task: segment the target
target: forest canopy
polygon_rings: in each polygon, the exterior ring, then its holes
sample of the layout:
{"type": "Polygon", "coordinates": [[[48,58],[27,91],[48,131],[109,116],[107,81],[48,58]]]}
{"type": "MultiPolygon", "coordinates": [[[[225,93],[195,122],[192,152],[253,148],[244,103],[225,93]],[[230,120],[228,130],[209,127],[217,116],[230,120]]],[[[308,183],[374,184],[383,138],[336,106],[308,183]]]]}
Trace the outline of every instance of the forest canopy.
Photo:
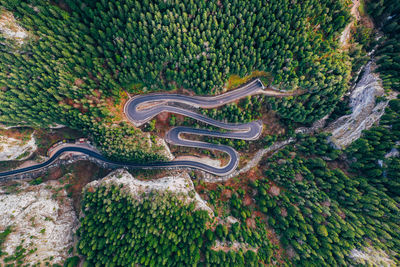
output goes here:
{"type": "Polygon", "coordinates": [[[379,72],[385,89],[392,89],[400,92],[400,18],[398,14],[400,13],[400,2],[395,0],[385,0],[383,1],[371,1],[368,6],[368,11],[374,21],[384,34],[383,39],[376,52],[377,59],[377,63],[379,66],[376,71],[379,72]]]}
{"type": "Polygon", "coordinates": [[[200,94],[218,93],[231,74],[246,75],[255,69],[273,74],[273,86],[285,90],[302,89],[305,93],[300,96],[269,101],[281,116],[299,122],[312,122],[330,112],[346,90],[350,67],[348,56],[338,51],[338,35],[348,21],[350,16],[344,1],[328,0],[291,1],[287,0],[258,1],[215,1],[136,1],[132,0],[110,1],[83,1],[71,0],[61,1],[31,0],[19,1],[3,0],[2,6],[12,12],[20,24],[30,32],[31,37],[22,44],[13,44],[1,37],[0,48],[0,121],[9,124],[22,123],[35,126],[46,126],[57,123],[84,130],[90,133],[96,132],[101,124],[111,123],[110,103],[118,103],[121,94],[124,90],[134,94],[162,90],[169,90],[182,87],[200,94]]]}
{"type": "Polygon", "coordinates": [[[186,196],[167,191],[163,192],[154,190],[147,194],[131,196],[122,184],[110,184],[94,188],[89,188],[85,192],[82,206],[82,210],[85,216],[81,218],[81,225],[77,233],[80,238],[77,248],[78,252],[85,257],[85,266],[130,266],[135,265],[148,266],[258,266],[259,262],[269,263],[272,253],[272,249],[267,237],[265,225],[259,225],[257,230],[248,228],[245,223],[236,222],[229,227],[223,224],[211,225],[212,221],[207,211],[195,209],[196,203],[188,202],[186,196]],[[253,249],[232,248],[226,251],[215,248],[216,241],[220,242],[224,241],[239,242],[249,245],[253,249]]]}

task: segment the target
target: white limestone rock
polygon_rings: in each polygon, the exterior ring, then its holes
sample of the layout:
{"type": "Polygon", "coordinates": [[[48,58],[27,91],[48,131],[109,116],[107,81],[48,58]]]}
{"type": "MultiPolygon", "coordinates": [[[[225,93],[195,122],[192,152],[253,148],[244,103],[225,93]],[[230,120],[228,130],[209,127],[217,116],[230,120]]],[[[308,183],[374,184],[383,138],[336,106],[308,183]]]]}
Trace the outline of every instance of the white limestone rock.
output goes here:
{"type": "Polygon", "coordinates": [[[24,41],[28,36],[28,32],[18,24],[12,13],[4,9],[0,8],[0,31],[4,37],[10,39],[15,40],[18,44],[22,44],[24,41]]]}
{"type": "Polygon", "coordinates": [[[85,188],[92,187],[96,188],[102,185],[113,184],[123,184],[123,188],[129,191],[133,198],[138,198],[144,193],[146,194],[152,191],[168,191],[179,194],[180,193],[187,196],[187,201],[194,201],[196,205],[196,209],[206,210],[212,218],[213,214],[213,211],[207,204],[198,194],[195,190],[193,183],[186,171],[177,171],[175,176],[168,176],[154,180],[144,181],[134,178],[130,173],[123,169],[118,170],[113,172],[100,180],[94,181],[85,186],[87,187],[85,188]]]}
{"type": "Polygon", "coordinates": [[[357,249],[353,249],[350,253],[349,257],[356,263],[365,266],[396,266],[396,264],[387,253],[382,250],[370,247],[363,247],[365,248],[357,249]]]}
{"type": "Polygon", "coordinates": [[[0,135],[0,161],[23,160],[29,157],[37,148],[35,139],[33,134],[31,134],[30,140],[26,142],[26,141],[21,140],[5,136],[6,135],[0,135]]]}
{"type": "Polygon", "coordinates": [[[384,111],[390,99],[394,98],[394,95],[387,96],[385,100],[383,100],[378,103],[375,98],[383,96],[385,92],[382,86],[379,76],[373,72],[373,63],[371,62],[366,65],[364,73],[351,94],[350,99],[350,106],[352,110],[351,114],[343,116],[338,119],[329,125],[325,130],[332,133],[332,136],[329,138],[336,148],[341,149],[346,147],[361,136],[362,131],[370,128],[379,121],[380,117],[384,114],[384,111]]]}
{"type": "MultiPolygon", "coordinates": [[[[61,265],[68,256],[68,250],[73,246],[74,242],[73,234],[78,224],[77,216],[74,210],[72,200],[68,198],[65,190],[58,181],[50,181],[39,185],[33,185],[23,182],[13,192],[6,192],[7,188],[4,185],[0,190],[0,231],[4,231],[6,227],[11,226],[12,231],[7,237],[3,245],[3,252],[13,255],[17,247],[23,241],[22,246],[28,251],[32,249],[38,249],[33,253],[24,258],[24,264],[31,264],[41,262],[42,266],[47,261],[53,264],[57,263],[61,265]],[[56,192],[58,197],[53,197],[56,192]]],[[[0,264],[7,255],[0,257],[0,264]]]]}

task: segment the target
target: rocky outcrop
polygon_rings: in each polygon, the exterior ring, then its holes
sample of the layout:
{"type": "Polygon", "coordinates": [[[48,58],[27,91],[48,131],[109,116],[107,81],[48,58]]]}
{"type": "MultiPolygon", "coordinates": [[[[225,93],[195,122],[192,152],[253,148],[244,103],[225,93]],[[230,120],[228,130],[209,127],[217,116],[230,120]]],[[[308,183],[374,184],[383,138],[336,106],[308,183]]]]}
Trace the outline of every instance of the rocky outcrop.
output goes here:
{"type": "Polygon", "coordinates": [[[65,190],[61,184],[57,181],[50,181],[39,185],[30,185],[25,182],[20,182],[18,186],[2,186],[0,190],[0,231],[4,231],[6,227],[11,226],[12,231],[7,237],[3,245],[3,250],[7,255],[0,257],[0,266],[2,261],[6,257],[14,254],[18,246],[22,245],[26,251],[26,255],[23,259],[24,264],[31,264],[40,262],[41,267],[45,262],[62,264],[64,260],[68,257],[68,250],[73,246],[74,242],[73,233],[78,224],[77,217],[73,208],[72,201],[67,195],[65,190]]]}
{"type": "Polygon", "coordinates": [[[363,247],[365,248],[357,249],[353,249],[350,253],[349,257],[357,264],[361,266],[396,266],[396,264],[385,251],[370,247],[363,247]]]}
{"type": "Polygon", "coordinates": [[[348,41],[350,38],[351,28],[353,24],[353,22],[349,24],[345,27],[345,28],[340,36],[340,40],[339,41],[342,46],[346,46],[348,42],[348,41]]]}
{"type": "Polygon", "coordinates": [[[338,119],[329,125],[325,130],[332,133],[330,140],[336,148],[341,149],[346,147],[361,136],[362,131],[370,128],[379,121],[380,117],[384,114],[384,111],[390,99],[394,98],[394,95],[389,95],[380,101],[377,101],[377,97],[383,97],[385,93],[378,75],[373,72],[374,67],[373,62],[369,62],[365,67],[364,72],[360,80],[356,85],[350,96],[350,106],[352,110],[351,114],[343,116],[338,119]]]}
{"type": "Polygon", "coordinates": [[[34,136],[32,134],[29,141],[25,141],[5,136],[6,135],[0,135],[0,161],[18,160],[22,160],[28,158],[37,148],[34,136]]]}
{"type": "Polygon", "coordinates": [[[51,129],[59,129],[67,127],[66,125],[60,124],[54,123],[56,124],[54,124],[48,127],[51,129]]]}
{"type": "Polygon", "coordinates": [[[15,19],[12,13],[0,7],[0,31],[3,35],[6,38],[14,40],[19,44],[22,44],[24,41],[28,36],[28,35],[27,31],[20,26],[15,19]]]}
{"type": "Polygon", "coordinates": [[[96,188],[102,185],[113,184],[123,184],[123,189],[130,193],[134,198],[138,198],[144,194],[147,194],[153,191],[169,191],[178,195],[184,195],[188,202],[194,201],[197,209],[206,210],[212,218],[213,212],[211,209],[195,190],[193,183],[186,171],[176,171],[174,175],[153,180],[145,181],[139,180],[133,177],[130,173],[123,169],[119,169],[100,180],[89,183],[85,188],[96,188]]]}
{"type": "Polygon", "coordinates": [[[266,154],[271,153],[278,151],[283,148],[287,145],[294,142],[297,139],[291,138],[288,139],[283,141],[275,142],[274,144],[267,148],[258,150],[251,160],[250,159],[244,167],[237,170],[226,176],[216,176],[208,173],[202,172],[202,178],[204,181],[213,183],[220,182],[224,182],[243,173],[247,172],[258,165],[261,160],[266,154]]]}

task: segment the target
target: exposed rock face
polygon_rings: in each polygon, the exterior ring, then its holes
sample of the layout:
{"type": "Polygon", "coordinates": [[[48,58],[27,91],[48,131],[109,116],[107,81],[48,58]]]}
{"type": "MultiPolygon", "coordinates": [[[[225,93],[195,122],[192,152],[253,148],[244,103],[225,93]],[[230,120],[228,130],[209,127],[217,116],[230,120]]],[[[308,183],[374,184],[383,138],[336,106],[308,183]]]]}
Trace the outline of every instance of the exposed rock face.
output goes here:
{"type": "Polygon", "coordinates": [[[365,247],[360,250],[358,249],[353,249],[350,254],[349,257],[355,261],[357,263],[361,265],[370,266],[396,266],[396,263],[392,260],[391,260],[389,255],[385,252],[371,247],[365,247]]]}
{"type": "Polygon", "coordinates": [[[15,40],[20,44],[22,44],[24,40],[28,35],[28,34],[25,29],[24,29],[20,26],[19,26],[12,13],[3,9],[0,9],[0,31],[3,35],[4,37],[15,40]]]}
{"type": "Polygon", "coordinates": [[[54,124],[48,128],[52,129],[59,129],[67,127],[67,126],[60,124],[55,123],[56,124],[54,124]]]}
{"type": "Polygon", "coordinates": [[[33,134],[32,133],[31,138],[28,142],[26,142],[13,138],[2,135],[0,135],[0,161],[18,160],[22,160],[28,158],[37,148],[33,134]]]}
{"type": "MultiPolygon", "coordinates": [[[[384,111],[388,103],[388,100],[384,100],[377,103],[376,98],[384,95],[384,90],[381,84],[381,80],[377,74],[373,73],[373,63],[369,62],[365,67],[365,71],[360,80],[351,94],[350,99],[350,106],[352,109],[352,113],[341,117],[329,125],[325,130],[333,133],[329,140],[339,149],[344,148],[360,137],[363,130],[371,128],[374,123],[378,122],[380,118],[384,113],[384,111]]],[[[389,96],[388,99],[394,98],[393,96],[389,96]]]]}
{"type": "Polygon", "coordinates": [[[112,183],[117,184],[123,184],[123,189],[127,190],[133,197],[138,198],[144,193],[149,193],[152,191],[168,191],[187,196],[187,201],[194,201],[196,204],[196,208],[206,210],[213,217],[213,212],[210,207],[208,207],[205,201],[196,192],[192,181],[187,173],[183,171],[177,171],[175,176],[169,176],[154,180],[146,181],[142,181],[135,178],[128,172],[122,168],[113,172],[101,180],[90,182],[85,188],[96,187],[112,183]]]}
{"type": "MultiPolygon", "coordinates": [[[[3,251],[9,255],[13,255],[17,247],[23,242],[22,246],[28,251],[32,249],[38,249],[34,252],[24,257],[24,263],[31,264],[41,262],[40,267],[47,261],[52,264],[56,263],[61,264],[68,256],[68,251],[73,245],[74,240],[73,233],[78,224],[77,217],[73,208],[72,201],[66,196],[66,192],[58,181],[51,181],[38,185],[32,186],[24,182],[9,193],[10,187],[3,186],[0,190],[0,231],[4,231],[7,226],[12,226],[12,231],[5,240],[3,251]]],[[[3,262],[5,255],[0,258],[0,263],[3,262]]]]}
{"type": "Polygon", "coordinates": [[[346,46],[350,37],[351,28],[353,24],[353,21],[347,25],[340,36],[340,43],[342,46],[346,46]]]}
{"type": "MultiPolygon", "coordinates": [[[[386,158],[396,157],[399,156],[400,153],[398,149],[396,148],[392,148],[390,152],[385,155],[385,159],[386,158]]],[[[400,142],[398,141],[397,140],[396,145],[400,145],[400,142]]]]}

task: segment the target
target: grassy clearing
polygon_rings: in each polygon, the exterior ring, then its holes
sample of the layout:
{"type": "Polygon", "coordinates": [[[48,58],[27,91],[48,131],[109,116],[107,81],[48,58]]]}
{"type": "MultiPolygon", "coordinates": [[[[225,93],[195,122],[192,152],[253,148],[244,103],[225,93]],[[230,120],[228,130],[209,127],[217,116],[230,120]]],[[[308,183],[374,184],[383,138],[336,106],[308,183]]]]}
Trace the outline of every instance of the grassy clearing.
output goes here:
{"type": "Polygon", "coordinates": [[[123,87],[128,93],[133,94],[141,94],[144,87],[144,84],[140,83],[132,82],[130,83],[124,84],[123,87]]]}
{"type": "Polygon", "coordinates": [[[121,91],[118,99],[111,98],[107,98],[106,100],[107,106],[108,109],[111,114],[110,115],[112,118],[112,122],[114,123],[118,123],[122,121],[126,121],[124,114],[124,106],[129,97],[126,91],[121,91]]]}
{"type": "Polygon", "coordinates": [[[265,84],[263,85],[268,85],[270,84],[272,80],[272,76],[270,73],[263,71],[253,71],[251,74],[243,77],[241,77],[235,74],[230,75],[230,76],[227,83],[225,87],[228,91],[229,90],[233,89],[249,81],[254,78],[260,78],[260,80],[265,84]]]}

